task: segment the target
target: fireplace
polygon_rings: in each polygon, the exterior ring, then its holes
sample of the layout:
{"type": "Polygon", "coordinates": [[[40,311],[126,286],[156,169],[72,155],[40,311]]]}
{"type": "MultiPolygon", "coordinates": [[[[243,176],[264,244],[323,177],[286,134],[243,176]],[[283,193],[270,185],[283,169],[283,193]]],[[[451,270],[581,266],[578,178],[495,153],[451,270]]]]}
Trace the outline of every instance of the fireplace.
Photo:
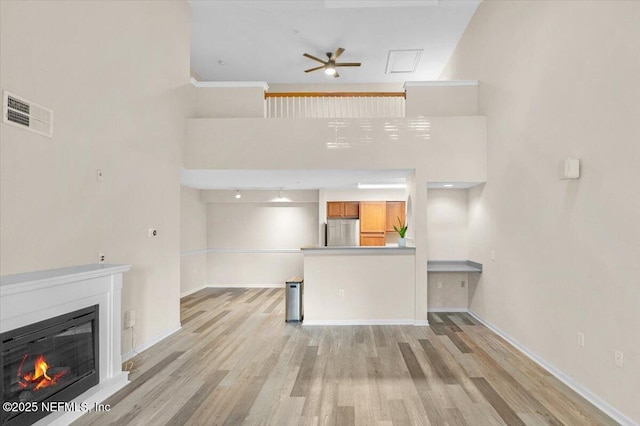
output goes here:
{"type": "Polygon", "coordinates": [[[99,305],[89,307],[5,332],[0,335],[0,363],[3,375],[0,390],[2,394],[3,404],[8,403],[15,405],[15,410],[1,410],[1,425],[30,424],[49,414],[48,402],[69,402],[89,389],[99,383],[99,305]]]}
{"type": "MultiPolygon", "coordinates": [[[[121,338],[121,294],[123,273],[130,269],[130,265],[91,264],[56,269],[0,276],[0,334],[2,346],[0,352],[4,377],[1,383],[1,397],[16,400],[17,409],[21,398],[30,398],[30,394],[15,393],[19,375],[28,387],[36,387],[40,382],[45,368],[50,379],[63,372],[54,383],[45,383],[36,391],[38,399],[45,398],[42,402],[29,402],[53,411],[44,413],[45,417],[35,421],[38,426],[49,424],[69,424],[128,384],[127,372],[122,371],[121,338]],[[77,358],[63,359],[72,349],[77,351],[77,358]],[[21,342],[15,340],[29,335],[33,336],[21,342]],[[28,357],[22,363],[25,353],[28,357]],[[22,372],[17,372],[22,364],[22,372]],[[72,400],[66,404],[62,400],[72,400]]],[[[10,416],[2,413],[2,422],[14,422],[18,424],[29,424],[33,422],[11,410],[10,416]]]]}

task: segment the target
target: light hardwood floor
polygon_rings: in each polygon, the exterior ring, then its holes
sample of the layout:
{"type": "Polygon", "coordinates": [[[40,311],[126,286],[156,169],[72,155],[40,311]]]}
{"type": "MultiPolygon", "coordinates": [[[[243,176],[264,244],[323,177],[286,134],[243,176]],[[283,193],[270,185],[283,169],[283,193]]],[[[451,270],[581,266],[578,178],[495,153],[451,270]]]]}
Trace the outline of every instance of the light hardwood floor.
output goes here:
{"type": "Polygon", "coordinates": [[[207,289],[181,299],[182,330],[132,359],[136,370],[130,375],[131,383],[104,402],[111,405],[111,412],[89,413],[78,420],[75,425],[241,425],[430,425],[607,425],[616,423],[467,314],[430,314],[430,327],[396,326],[303,326],[284,323],[284,289],[207,289]]]}

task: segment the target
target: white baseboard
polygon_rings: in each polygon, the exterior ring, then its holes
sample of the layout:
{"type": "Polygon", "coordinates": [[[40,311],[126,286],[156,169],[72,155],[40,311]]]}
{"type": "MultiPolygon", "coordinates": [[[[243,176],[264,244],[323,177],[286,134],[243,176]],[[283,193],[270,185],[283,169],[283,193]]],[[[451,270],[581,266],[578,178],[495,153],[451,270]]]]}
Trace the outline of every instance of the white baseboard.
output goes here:
{"type": "Polygon", "coordinates": [[[428,326],[430,325],[428,321],[429,320],[414,320],[413,326],[428,326]]]}
{"type": "Polygon", "coordinates": [[[185,292],[181,293],[180,298],[183,298],[194,293],[206,288],[205,284],[196,288],[189,290],[188,290],[185,292]]]}
{"type": "Polygon", "coordinates": [[[428,306],[428,312],[434,313],[453,312],[464,312],[464,313],[468,312],[468,308],[453,308],[439,307],[429,308],[428,306]]]}
{"type": "Polygon", "coordinates": [[[617,410],[599,397],[592,393],[562,371],[555,367],[508,335],[500,329],[484,319],[469,308],[468,313],[485,326],[508,342],[517,349],[533,361],[584,398],[618,423],[623,426],[638,426],[638,424],[617,410]]]}
{"type": "Polygon", "coordinates": [[[304,320],[301,325],[316,326],[332,326],[355,325],[414,325],[415,321],[412,319],[383,319],[379,320],[375,319],[371,320],[354,319],[352,320],[304,320]]]}
{"type": "Polygon", "coordinates": [[[286,283],[282,283],[273,283],[251,284],[206,284],[203,288],[259,288],[284,288],[286,283]]]}
{"type": "Polygon", "coordinates": [[[134,348],[130,351],[122,355],[122,359],[124,363],[134,356],[146,350],[173,334],[177,332],[182,328],[180,324],[173,327],[167,331],[156,337],[134,348]]]}

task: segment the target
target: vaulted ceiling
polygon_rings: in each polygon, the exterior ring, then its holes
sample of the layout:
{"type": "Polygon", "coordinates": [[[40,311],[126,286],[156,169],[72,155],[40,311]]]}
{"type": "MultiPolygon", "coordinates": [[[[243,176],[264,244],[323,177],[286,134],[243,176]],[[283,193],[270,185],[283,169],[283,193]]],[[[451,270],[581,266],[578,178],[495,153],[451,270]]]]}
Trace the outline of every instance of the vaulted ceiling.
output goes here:
{"type": "MultiPolygon", "coordinates": [[[[216,1],[192,0],[191,67],[206,81],[265,81],[271,84],[281,83],[391,83],[437,79],[481,0],[416,0],[254,1],[216,1]],[[325,75],[321,70],[305,74],[304,70],[321,64],[302,56],[305,52],[320,58],[326,58],[325,52],[334,51],[339,47],[346,48],[339,61],[363,63],[359,68],[340,68],[340,79],[325,75]],[[386,73],[390,50],[422,50],[414,73],[386,73]]],[[[396,69],[403,69],[408,65],[398,60],[396,69]]]]}

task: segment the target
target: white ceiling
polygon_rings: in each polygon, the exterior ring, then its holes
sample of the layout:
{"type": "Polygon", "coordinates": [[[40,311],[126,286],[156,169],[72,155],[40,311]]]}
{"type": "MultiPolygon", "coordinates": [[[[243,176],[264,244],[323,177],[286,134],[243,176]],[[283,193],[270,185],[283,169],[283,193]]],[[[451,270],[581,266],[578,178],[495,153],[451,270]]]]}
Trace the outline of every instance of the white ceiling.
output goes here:
{"type": "Polygon", "coordinates": [[[438,78],[481,0],[450,0],[312,1],[217,1],[191,0],[191,67],[206,81],[263,81],[276,84],[299,83],[385,83],[433,80],[438,78]],[[339,68],[341,77],[336,79],[325,75],[321,70],[307,74],[302,71],[320,64],[302,56],[305,52],[324,59],[324,53],[340,47],[347,49],[338,62],[362,62],[360,68],[339,68]],[[423,49],[415,73],[385,74],[389,50],[423,49]]]}

